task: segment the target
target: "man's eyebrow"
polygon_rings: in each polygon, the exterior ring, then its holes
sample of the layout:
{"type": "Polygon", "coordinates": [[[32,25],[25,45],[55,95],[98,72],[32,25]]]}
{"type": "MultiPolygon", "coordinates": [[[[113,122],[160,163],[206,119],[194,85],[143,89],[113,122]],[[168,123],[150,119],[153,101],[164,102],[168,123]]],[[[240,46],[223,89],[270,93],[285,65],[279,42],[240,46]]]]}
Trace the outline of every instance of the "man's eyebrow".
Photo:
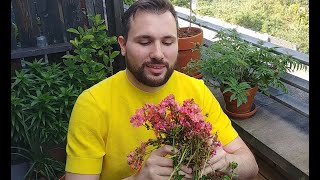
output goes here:
{"type": "Polygon", "coordinates": [[[167,35],[169,36],[164,36],[164,39],[175,39],[175,36],[167,35]]]}
{"type": "Polygon", "coordinates": [[[148,35],[142,35],[134,37],[134,39],[151,39],[152,37],[148,35]]]}
{"type": "MultiPolygon", "coordinates": [[[[137,36],[133,38],[137,40],[140,39],[153,39],[153,37],[148,35],[140,35],[142,36],[137,36]]],[[[175,39],[175,37],[170,35],[166,35],[168,36],[165,36],[161,39],[175,39]]]]}

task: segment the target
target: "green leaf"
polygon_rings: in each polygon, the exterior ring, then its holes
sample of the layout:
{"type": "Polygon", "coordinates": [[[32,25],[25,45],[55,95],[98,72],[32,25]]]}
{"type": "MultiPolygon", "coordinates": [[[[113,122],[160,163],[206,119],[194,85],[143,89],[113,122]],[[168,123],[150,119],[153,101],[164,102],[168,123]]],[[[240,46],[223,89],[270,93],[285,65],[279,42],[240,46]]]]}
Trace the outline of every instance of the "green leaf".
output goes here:
{"type": "Polygon", "coordinates": [[[83,28],[80,26],[79,25],[78,30],[80,34],[84,34],[85,33],[83,28]]]}
{"type": "Polygon", "coordinates": [[[85,37],[84,35],[82,39],[85,40],[93,40],[94,38],[94,36],[92,35],[85,35],[85,37]]]}
{"type": "Polygon", "coordinates": [[[99,31],[108,29],[107,28],[106,25],[101,25],[97,27],[98,32],[99,31]]]}
{"type": "Polygon", "coordinates": [[[51,106],[47,106],[48,110],[49,108],[51,112],[52,111],[54,113],[56,113],[56,110],[51,106]]]}
{"type": "Polygon", "coordinates": [[[83,67],[82,69],[84,73],[84,74],[88,74],[89,70],[88,67],[84,66],[86,67],[83,67]]]}
{"type": "MultiPolygon", "coordinates": [[[[98,14],[94,17],[95,22],[100,23],[101,23],[101,16],[102,15],[98,14]]],[[[97,25],[98,25],[98,24],[97,23],[97,25]]]]}
{"type": "Polygon", "coordinates": [[[63,56],[62,57],[62,58],[69,59],[74,59],[76,57],[72,55],[65,55],[63,56]]]}
{"type": "Polygon", "coordinates": [[[102,50],[99,50],[98,53],[99,56],[101,56],[105,54],[106,53],[102,50]]]}
{"type": "Polygon", "coordinates": [[[190,17],[190,20],[193,22],[197,21],[196,20],[196,15],[195,17],[194,15],[190,17]]]}
{"type": "Polygon", "coordinates": [[[79,31],[73,28],[69,28],[68,30],[67,28],[67,31],[72,33],[79,34],[80,34],[79,31]]]}
{"type": "Polygon", "coordinates": [[[80,59],[82,60],[86,60],[87,55],[85,54],[80,54],[80,59]]]}
{"type": "Polygon", "coordinates": [[[97,49],[101,48],[101,45],[92,43],[91,46],[92,48],[97,49]]]}
{"type": "Polygon", "coordinates": [[[110,58],[114,59],[115,57],[119,55],[120,51],[113,51],[110,56],[110,58]]]}

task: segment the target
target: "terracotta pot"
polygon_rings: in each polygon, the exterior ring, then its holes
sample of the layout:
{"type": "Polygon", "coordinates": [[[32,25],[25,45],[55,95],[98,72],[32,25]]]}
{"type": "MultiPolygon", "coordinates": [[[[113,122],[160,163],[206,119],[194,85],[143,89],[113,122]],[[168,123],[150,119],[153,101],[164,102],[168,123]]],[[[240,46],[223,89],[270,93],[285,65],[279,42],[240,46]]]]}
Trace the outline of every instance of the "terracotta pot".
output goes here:
{"type": "MultiPolygon", "coordinates": [[[[254,98],[256,93],[258,89],[258,86],[255,86],[247,91],[247,103],[241,104],[238,108],[237,105],[237,100],[232,100],[230,103],[230,97],[232,94],[231,92],[227,92],[223,93],[223,95],[226,106],[225,112],[235,118],[236,114],[241,114],[249,113],[249,117],[253,115],[255,113],[256,109],[256,108],[253,104],[254,98]],[[253,114],[251,113],[254,112],[253,114]]],[[[220,88],[221,92],[223,92],[223,88],[220,88]]],[[[242,117],[241,115],[239,116],[242,117]]]]}
{"type": "Polygon", "coordinates": [[[178,50],[179,48],[178,55],[176,69],[176,70],[189,75],[197,78],[201,78],[202,76],[199,72],[195,70],[188,74],[184,69],[183,71],[183,67],[186,67],[187,63],[191,61],[191,59],[194,60],[200,60],[201,57],[200,50],[195,50],[196,46],[202,46],[203,44],[203,31],[201,28],[195,27],[183,27],[179,28],[179,32],[185,31],[189,28],[193,33],[187,37],[179,37],[178,40],[178,50]]]}

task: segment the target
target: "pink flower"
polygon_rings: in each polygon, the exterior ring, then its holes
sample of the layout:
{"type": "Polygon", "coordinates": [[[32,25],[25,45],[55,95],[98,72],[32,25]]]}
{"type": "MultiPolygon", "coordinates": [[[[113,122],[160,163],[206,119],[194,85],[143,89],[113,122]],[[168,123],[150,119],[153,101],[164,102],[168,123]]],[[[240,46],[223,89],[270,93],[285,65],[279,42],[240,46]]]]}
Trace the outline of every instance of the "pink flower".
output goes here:
{"type": "Polygon", "coordinates": [[[134,127],[138,127],[142,125],[146,120],[144,108],[140,109],[138,109],[136,110],[136,114],[133,116],[132,116],[130,121],[134,127]]]}
{"type": "MultiPolygon", "coordinates": [[[[208,159],[207,156],[210,155],[212,156],[216,154],[216,148],[221,147],[222,146],[221,142],[217,140],[217,134],[213,136],[211,133],[212,125],[208,122],[206,122],[204,116],[202,115],[200,107],[195,103],[193,99],[184,100],[181,107],[175,100],[174,95],[170,94],[157,105],[146,103],[141,109],[137,109],[135,114],[131,117],[130,121],[134,127],[144,126],[149,130],[153,130],[156,136],[156,139],[149,139],[147,142],[143,143],[133,151],[129,153],[127,157],[128,163],[132,169],[137,170],[141,168],[143,162],[143,158],[146,154],[146,147],[149,146],[158,147],[164,144],[168,144],[180,150],[172,157],[174,163],[174,167],[181,167],[176,163],[180,162],[200,172],[194,173],[199,175],[202,167],[203,169],[203,159],[208,159]]],[[[175,168],[175,170],[172,174],[172,177],[178,177],[176,173],[180,170],[175,168]]],[[[196,179],[203,179],[205,178],[197,177],[196,179]]]]}
{"type": "Polygon", "coordinates": [[[144,155],[145,157],[146,151],[147,143],[142,142],[140,147],[139,147],[134,151],[132,151],[128,154],[127,159],[128,163],[132,169],[137,170],[139,170],[141,168],[143,160],[144,155]]]}

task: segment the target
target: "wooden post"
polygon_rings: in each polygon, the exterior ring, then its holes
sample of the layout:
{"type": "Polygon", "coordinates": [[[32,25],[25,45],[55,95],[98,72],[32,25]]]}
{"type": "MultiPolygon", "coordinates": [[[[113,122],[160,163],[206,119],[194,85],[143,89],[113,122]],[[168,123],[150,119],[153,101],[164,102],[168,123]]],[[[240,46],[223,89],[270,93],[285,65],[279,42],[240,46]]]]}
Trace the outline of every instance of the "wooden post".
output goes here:
{"type": "MultiPolygon", "coordinates": [[[[87,0],[85,1],[86,11],[87,15],[91,15],[93,16],[97,14],[100,14],[102,18],[104,17],[103,6],[103,1],[101,0],[87,0]]],[[[89,25],[92,26],[92,22],[90,21],[89,20],[89,25]]]]}
{"type": "Polygon", "coordinates": [[[12,21],[11,26],[11,50],[17,49],[16,37],[15,33],[15,29],[12,21]]]}
{"type": "Polygon", "coordinates": [[[40,5],[38,10],[43,24],[43,34],[47,37],[48,43],[48,44],[52,44],[63,43],[64,41],[63,34],[65,30],[62,23],[63,23],[59,17],[59,15],[58,0],[44,0],[42,5],[41,7],[40,5]]]}
{"type": "Polygon", "coordinates": [[[17,28],[15,24],[15,20],[12,6],[12,2],[11,4],[11,50],[16,49],[17,49],[17,45],[16,34],[16,28],[17,28]]]}
{"type": "MultiPolygon", "coordinates": [[[[60,6],[59,9],[61,18],[63,17],[65,29],[65,31],[69,28],[78,28],[78,26],[79,26],[83,27],[84,23],[85,20],[86,22],[86,16],[81,10],[80,4],[79,0],[58,0],[61,1],[57,4],[60,6]]],[[[66,37],[67,35],[67,41],[74,38],[76,36],[71,33],[67,32],[66,37]]]]}
{"type": "Polygon", "coordinates": [[[34,15],[33,7],[33,3],[32,1],[18,0],[12,0],[12,5],[15,16],[16,25],[17,25],[22,48],[27,47],[36,46],[36,37],[38,34],[38,28],[36,23],[36,19],[34,15]]]}
{"type": "MultiPolygon", "coordinates": [[[[116,36],[123,35],[122,26],[121,20],[122,20],[123,15],[124,11],[123,4],[123,0],[103,0],[105,1],[107,17],[108,31],[108,35],[111,36],[116,36]]],[[[120,55],[116,57],[113,65],[114,73],[115,73],[121,70],[125,69],[125,62],[124,58],[120,53],[120,55]]],[[[114,50],[116,50],[120,51],[120,48],[118,44],[113,46],[114,50]]]]}

